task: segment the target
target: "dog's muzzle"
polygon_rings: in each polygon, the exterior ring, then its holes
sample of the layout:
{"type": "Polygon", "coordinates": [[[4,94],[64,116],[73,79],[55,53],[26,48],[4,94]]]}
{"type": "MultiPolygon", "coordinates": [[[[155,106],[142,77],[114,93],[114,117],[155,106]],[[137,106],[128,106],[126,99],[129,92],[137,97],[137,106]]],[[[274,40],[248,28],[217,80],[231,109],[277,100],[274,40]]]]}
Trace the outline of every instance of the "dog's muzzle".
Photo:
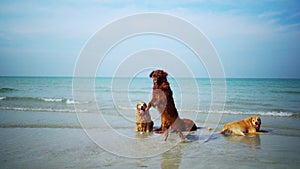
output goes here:
{"type": "Polygon", "coordinates": [[[158,83],[157,82],[159,78],[160,77],[152,77],[154,83],[158,83]]]}
{"type": "Polygon", "coordinates": [[[260,123],[259,122],[255,122],[254,128],[255,127],[256,129],[260,128],[260,123]]]}
{"type": "Polygon", "coordinates": [[[145,106],[141,106],[140,109],[139,113],[142,114],[145,112],[146,107],[145,106]]]}

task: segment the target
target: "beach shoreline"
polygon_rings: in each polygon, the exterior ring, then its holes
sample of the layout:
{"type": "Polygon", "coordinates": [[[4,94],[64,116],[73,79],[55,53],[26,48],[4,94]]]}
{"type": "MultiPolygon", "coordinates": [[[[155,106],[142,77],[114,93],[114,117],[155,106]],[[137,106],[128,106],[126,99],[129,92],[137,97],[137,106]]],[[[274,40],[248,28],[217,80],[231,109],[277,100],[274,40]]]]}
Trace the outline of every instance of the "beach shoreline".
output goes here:
{"type": "MultiPolygon", "coordinates": [[[[262,117],[263,122],[262,129],[271,131],[270,133],[259,135],[252,135],[243,137],[233,136],[226,137],[215,132],[211,136],[206,142],[203,142],[204,136],[199,135],[200,131],[189,135],[185,134],[187,139],[192,142],[186,143],[179,143],[179,138],[175,133],[171,133],[170,138],[166,141],[177,142],[175,146],[167,151],[160,154],[149,157],[131,158],[119,156],[107,151],[93,142],[83,130],[77,120],[76,114],[64,113],[54,114],[63,121],[72,121],[73,124],[57,127],[51,127],[39,126],[38,123],[43,119],[49,119],[49,113],[41,114],[36,112],[30,115],[32,120],[30,125],[25,124],[13,127],[3,123],[3,121],[15,123],[16,121],[11,121],[12,117],[3,119],[0,130],[1,140],[1,160],[2,168],[105,168],[191,168],[234,168],[242,166],[246,168],[297,168],[300,163],[300,158],[299,154],[300,150],[299,144],[300,134],[299,126],[293,126],[296,128],[282,128],[276,123],[285,122],[296,124],[299,119],[276,117],[262,117]],[[270,125],[268,121],[272,121],[275,123],[270,125]],[[32,126],[35,122],[37,126],[32,126]]],[[[133,124],[127,128],[117,129],[141,140],[141,133],[136,133],[133,124]]],[[[149,145],[149,150],[154,146],[158,144],[164,145],[161,135],[155,134],[149,136],[154,138],[154,141],[147,142],[149,145]]],[[[15,112],[13,119],[19,119],[18,121],[28,121],[28,119],[20,120],[25,117],[23,112],[15,112]]],[[[217,130],[229,119],[239,118],[232,115],[226,115],[222,120],[217,130]]],[[[14,114],[11,112],[1,112],[0,116],[4,118],[3,114],[14,114]]],[[[123,140],[120,134],[120,140],[110,140],[116,142],[123,140]]],[[[59,123],[51,120],[49,123],[59,123]]],[[[200,121],[195,123],[201,125],[200,121]]],[[[134,147],[138,149],[135,145],[130,145],[134,147]]],[[[55,126],[56,124],[48,125],[55,126]]]]}

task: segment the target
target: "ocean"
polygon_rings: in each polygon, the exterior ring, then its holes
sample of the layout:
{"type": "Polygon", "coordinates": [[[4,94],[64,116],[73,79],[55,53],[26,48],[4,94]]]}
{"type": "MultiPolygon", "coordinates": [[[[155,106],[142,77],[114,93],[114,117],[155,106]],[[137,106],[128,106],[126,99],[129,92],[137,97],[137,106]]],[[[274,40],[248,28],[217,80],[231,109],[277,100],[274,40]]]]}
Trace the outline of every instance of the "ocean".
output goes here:
{"type": "MultiPolygon", "coordinates": [[[[188,142],[181,143],[176,133],[171,133],[169,138],[166,142],[162,141],[162,135],[154,133],[147,134],[135,132],[135,104],[140,101],[149,102],[151,98],[152,82],[151,78],[90,78],[54,77],[0,77],[0,134],[1,138],[0,151],[1,168],[238,168],[298,168],[300,161],[300,79],[243,79],[233,78],[212,80],[205,78],[194,79],[188,78],[169,78],[175,103],[181,118],[188,118],[194,120],[197,125],[206,128],[190,133],[184,133],[188,142]],[[250,135],[243,137],[232,136],[226,137],[217,133],[225,123],[242,119],[254,115],[259,115],[262,120],[261,128],[268,133],[260,135],[250,135]],[[224,82],[225,93],[216,90],[211,86],[220,80],[224,82]],[[222,109],[215,109],[213,104],[222,105],[222,109]]],[[[150,113],[156,127],[160,125],[160,116],[155,108],[151,108],[150,113]]]]}

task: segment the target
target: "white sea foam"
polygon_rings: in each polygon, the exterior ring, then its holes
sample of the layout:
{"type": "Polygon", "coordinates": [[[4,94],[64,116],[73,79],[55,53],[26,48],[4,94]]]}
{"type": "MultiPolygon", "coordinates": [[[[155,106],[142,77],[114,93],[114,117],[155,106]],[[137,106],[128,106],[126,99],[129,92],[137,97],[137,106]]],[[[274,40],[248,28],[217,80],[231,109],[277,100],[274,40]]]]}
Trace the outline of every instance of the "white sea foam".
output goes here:
{"type": "Polygon", "coordinates": [[[48,102],[61,102],[65,100],[61,98],[60,98],[41,98],[41,100],[48,102]]]}
{"type": "Polygon", "coordinates": [[[288,112],[284,112],[270,111],[266,112],[262,111],[216,111],[212,112],[206,111],[207,112],[203,111],[196,111],[199,113],[203,113],[207,114],[210,113],[221,114],[238,115],[253,115],[270,116],[285,117],[289,117],[294,115],[296,113],[288,112]]]}
{"type": "Polygon", "coordinates": [[[77,101],[67,99],[66,102],[68,104],[75,104],[80,102],[75,102],[77,101]]]}
{"type": "Polygon", "coordinates": [[[45,108],[37,108],[21,107],[0,107],[0,110],[8,110],[23,111],[33,111],[48,112],[63,112],[74,113],[76,112],[81,113],[88,112],[88,110],[83,110],[67,109],[61,109],[45,108]]]}
{"type": "Polygon", "coordinates": [[[67,99],[66,102],[66,104],[86,104],[90,102],[88,101],[74,101],[76,100],[67,99]]]}
{"type": "MultiPolygon", "coordinates": [[[[294,115],[296,114],[292,112],[285,112],[279,111],[281,112],[275,111],[266,111],[268,112],[262,111],[230,111],[226,110],[222,111],[208,111],[187,109],[178,109],[179,112],[192,112],[206,114],[210,113],[217,114],[242,115],[253,115],[270,116],[286,117],[290,117],[294,115]]],[[[127,110],[133,110],[136,108],[134,107],[120,106],[119,104],[118,108],[120,109],[127,110]]]]}
{"type": "Polygon", "coordinates": [[[63,102],[67,104],[79,104],[84,103],[82,104],[87,103],[89,102],[85,101],[87,102],[76,101],[71,99],[59,98],[41,98],[42,101],[49,102],[63,102]]]}

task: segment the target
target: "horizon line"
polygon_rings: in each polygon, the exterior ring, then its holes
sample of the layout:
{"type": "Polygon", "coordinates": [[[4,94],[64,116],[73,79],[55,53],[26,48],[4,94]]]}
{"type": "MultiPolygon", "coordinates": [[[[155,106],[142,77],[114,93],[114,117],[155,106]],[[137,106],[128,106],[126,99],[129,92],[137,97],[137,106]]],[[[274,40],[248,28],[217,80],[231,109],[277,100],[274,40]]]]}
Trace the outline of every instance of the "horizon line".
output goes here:
{"type": "MultiPolygon", "coordinates": [[[[93,76],[95,77],[88,76],[84,76],[78,77],[72,76],[54,75],[0,75],[0,78],[131,78],[133,77],[121,76],[117,77],[109,76],[93,76]]],[[[229,77],[221,78],[215,77],[217,78],[203,77],[176,77],[175,78],[186,79],[193,79],[191,78],[199,79],[294,79],[299,80],[300,78],[294,77],[229,77]]],[[[150,78],[147,76],[148,77],[138,76],[134,78],[150,78]]],[[[175,77],[170,77],[173,78],[175,77]]]]}

